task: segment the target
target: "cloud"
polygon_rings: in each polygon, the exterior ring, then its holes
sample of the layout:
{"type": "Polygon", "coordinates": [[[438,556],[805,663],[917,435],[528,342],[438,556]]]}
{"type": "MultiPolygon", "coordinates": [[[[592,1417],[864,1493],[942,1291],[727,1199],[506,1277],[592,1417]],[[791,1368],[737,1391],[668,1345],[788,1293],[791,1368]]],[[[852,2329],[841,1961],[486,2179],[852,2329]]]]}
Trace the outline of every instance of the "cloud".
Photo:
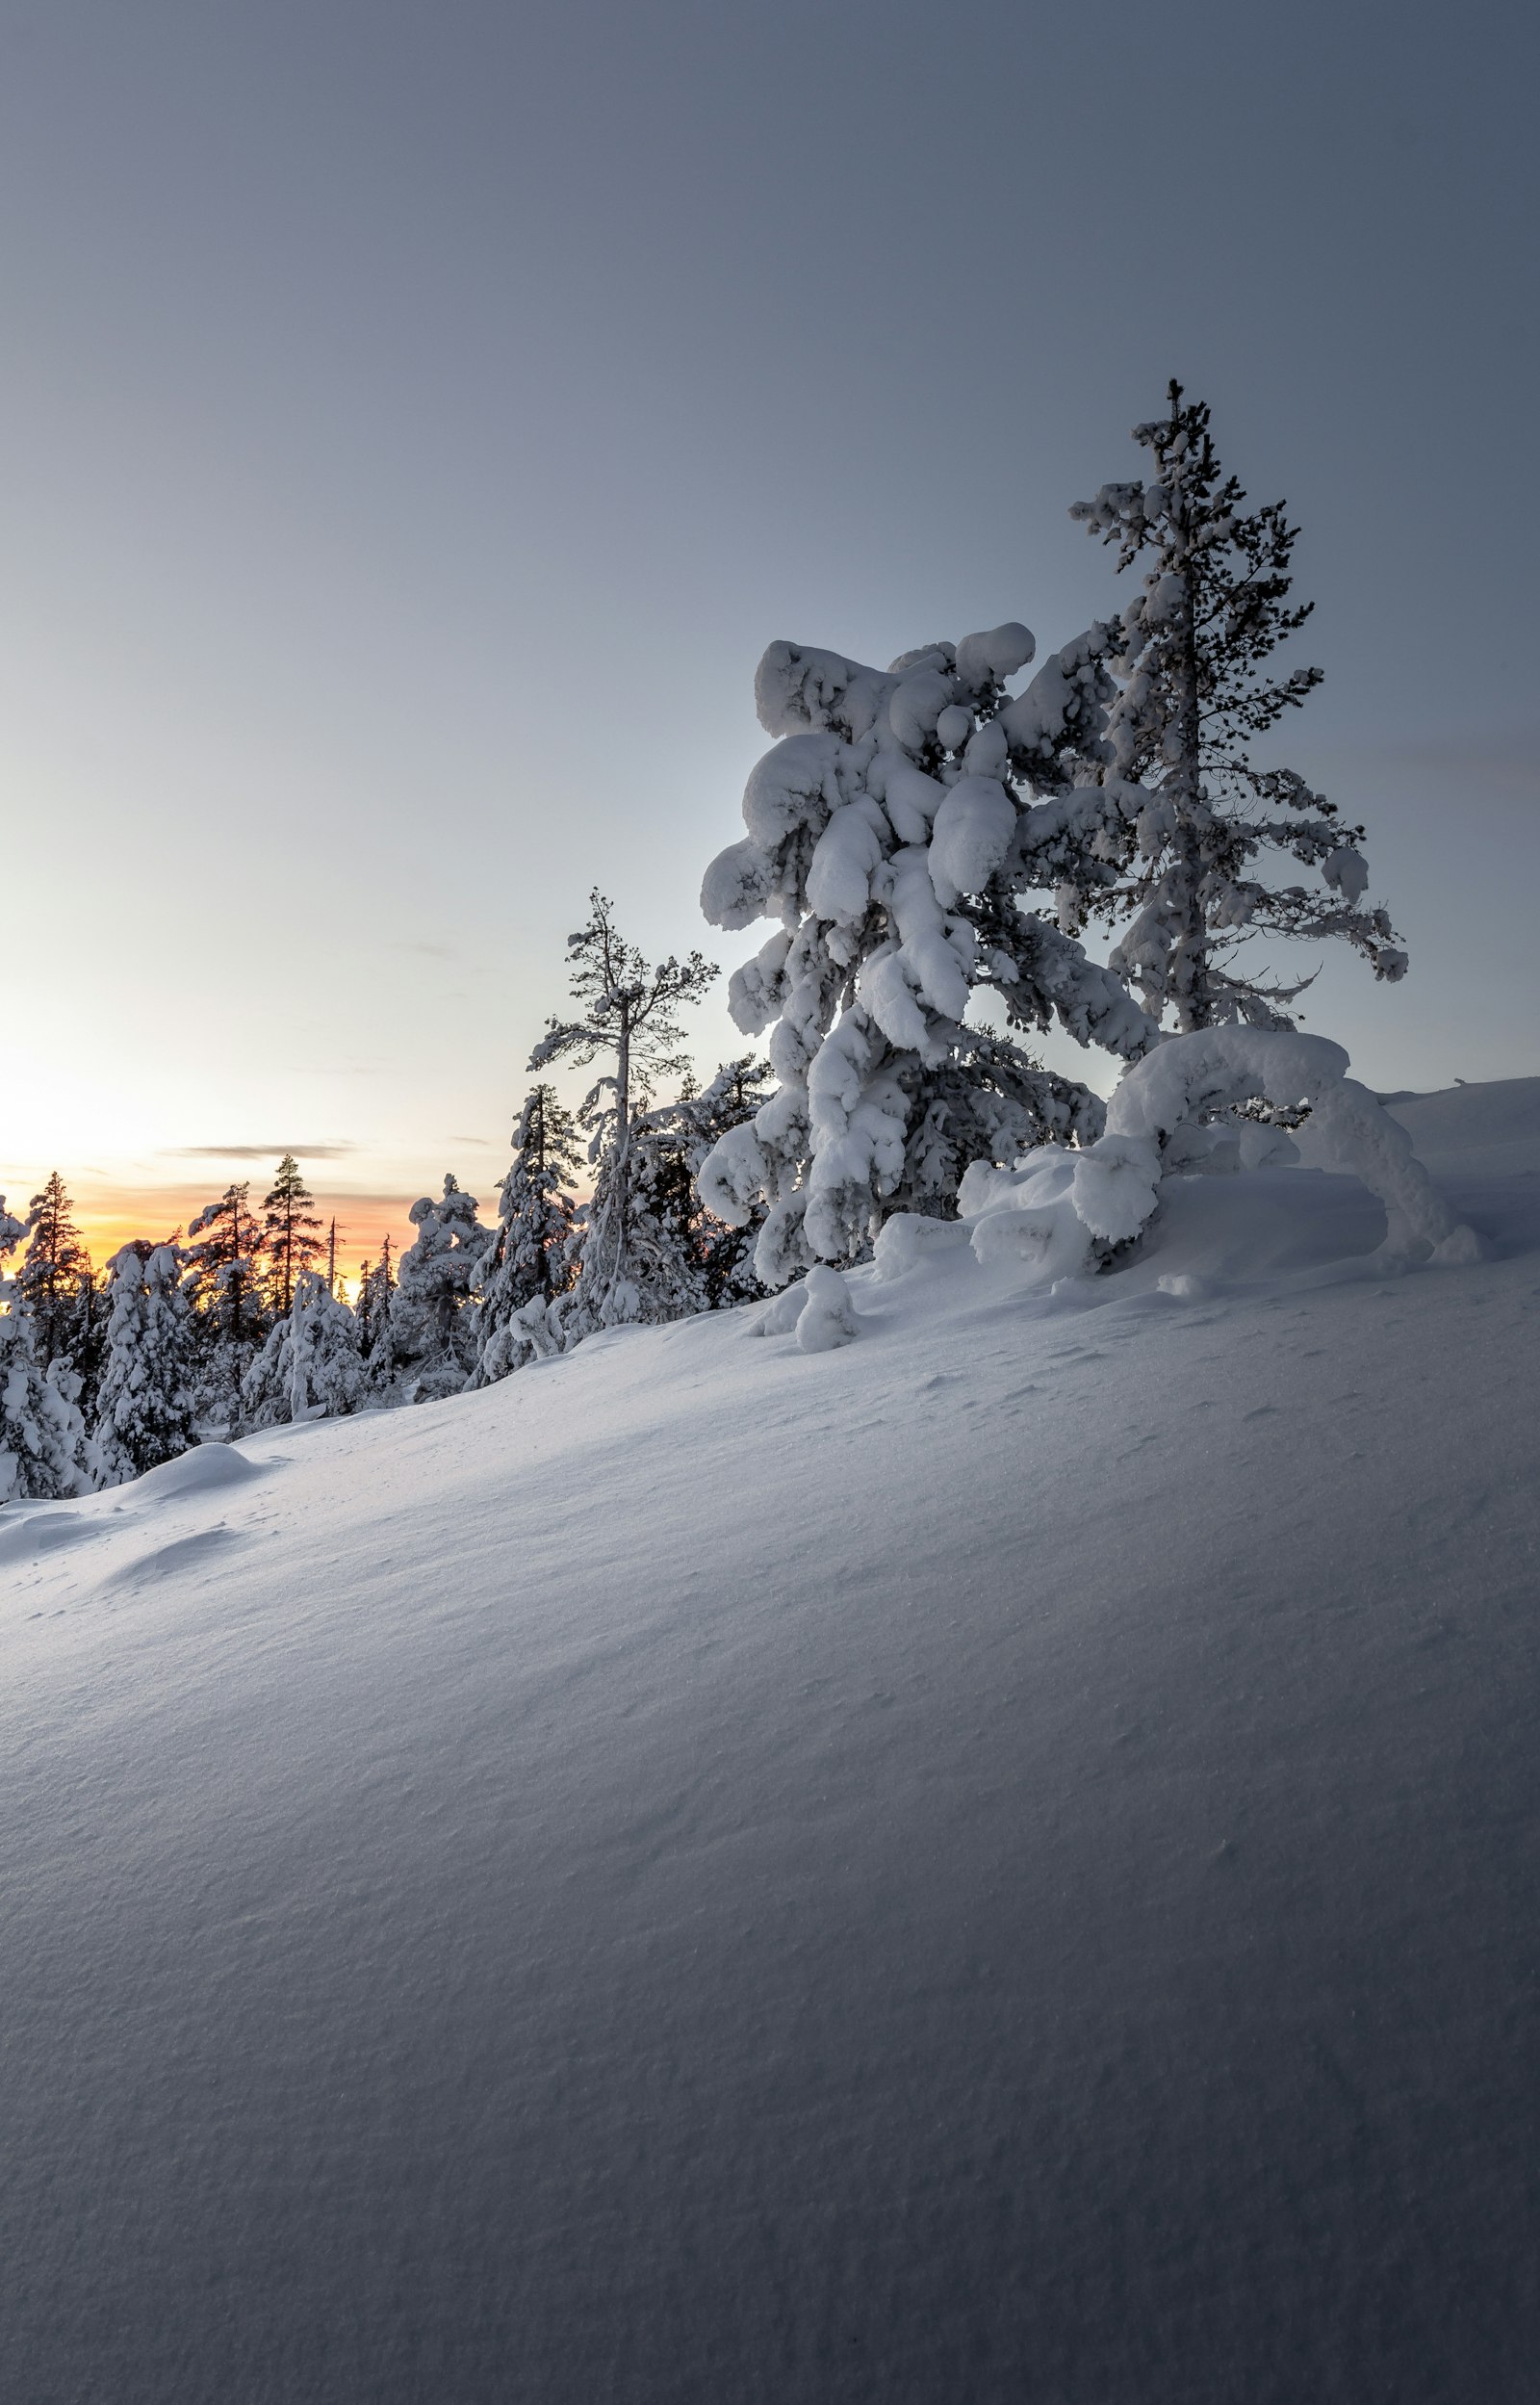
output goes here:
{"type": "Polygon", "coordinates": [[[458,947],[446,943],[427,940],[398,940],[389,944],[386,948],[416,954],[432,959],[449,962],[460,957],[458,947]]]}
{"type": "Polygon", "coordinates": [[[254,1161],[281,1158],[285,1153],[292,1153],[299,1160],[328,1160],[342,1157],[359,1151],[361,1147],[350,1140],[314,1143],[233,1144],[214,1144],[162,1149],[157,1157],[181,1160],[220,1159],[254,1161]]]}

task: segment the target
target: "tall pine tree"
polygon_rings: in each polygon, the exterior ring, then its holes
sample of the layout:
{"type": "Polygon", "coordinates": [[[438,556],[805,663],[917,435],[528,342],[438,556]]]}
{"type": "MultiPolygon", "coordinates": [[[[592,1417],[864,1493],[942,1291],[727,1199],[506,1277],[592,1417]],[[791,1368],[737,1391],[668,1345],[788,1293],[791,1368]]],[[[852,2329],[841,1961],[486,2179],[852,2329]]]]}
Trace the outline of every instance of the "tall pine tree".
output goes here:
{"type": "Polygon", "coordinates": [[[311,1268],[320,1246],[321,1220],[294,1154],[286,1153],[280,1162],[272,1188],[264,1199],[261,1245],[266,1273],[268,1306],[276,1316],[287,1317],[292,1306],[295,1280],[301,1271],[311,1268]]]}
{"type": "Polygon", "coordinates": [[[257,1267],[260,1232],[248,1203],[249,1184],[244,1181],[232,1184],[190,1223],[184,1283],[192,1308],[197,1355],[198,1415],[201,1425],[234,1434],[242,1421],[241,1384],[268,1328],[257,1267]]]}
{"type": "Polygon", "coordinates": [[[480,1385],[501,1379],[540,1348],[541,1332],[526,1322],[526,1313],[543,1314],[571,1282],[572,1265],[569,1256],[577,1205],[571,1190],[581,1151],[575,1123],[549,1083],[540,1083],[526,1097],[513,1134],[514,1159],[500,1192],[498,1227],[474,1274],[478,1349],[471,1383],[480,1385]]]}
{"type": "Polygon", "coordinates": [[[633,1185],[633,1115],[648,1106],[655,1079],[686,1071],[679,1012],[703,997],[717,970],[697,952],[652,966],[619,934],[611,902],[595,889],[591,892],[589,921],[568,939],[571,992],[582,1015],[570,1022],[553,1020],[528,1061],[531,1073],[562,1059],[584,1068],[603,1058],[613,1065],[592,1087],[577,1116],[590,1137],[589,1159],[595,1170],[594,1194],[583,1211],[576,1246],[578,1285],[559,1310],[563,1332],[570,1340],[610,1325],[672,1314],[654,1290],[639,1235],[633,1185]]]}
{"type": "Polygon", "coordinates": [[[91,1263],[72,1216],[72,1202],[57,1170],[31,1202],[26,1225],[29,1240],[16,1279],[18,1293],[32,1318],[36,1350],[44,1369],[57,1358],[72,1358],[81,1346],[91,1290],[91,1263]]]}
{"type": "Polygon", "coordinates": [[[1154,1016],[1170,1008],[1182,1032],[1234,1020],[1274,1028],[1293,1025],[1286,1010],[1311,979],[1290,985],[1247,965],[1241,948],[1254,938],[1346,939],[1383,979],[1399,978],[1407,964],[1384,909],[1361,906],[1368,880],[1361,827],[1343,824],[1336,806],[1289,768],[1258,765],[1251,749],[1322,681],[1316,666],[1275,674],[1270,664],[1278,643],[1301,627],[1313,605],[1289,606],[1296,533],[1280,502],[1247,512],[1239,480],[1222,473],[1211,437],[1208,405],[1185,401],[1180,384],[1170,382],[1167,416],[1137,427],[1133,438],[1151,454],[1150,480],[1110,484],[1070,513],[1117,550],[1118,570],[1143,564],[1142,590],[1122,613],[1119,638],[1106,658],[1118,688],[1104,728],[1110,756],[1100,781],[1116,795],[1092,879],[1062,891],[1060,915],[1136,913],[1110,964],[1138,986],[1154,1016]],[[1267,880],[1255,873],[1261,854],[1315,871],[1319,884],[1267,880]]]}

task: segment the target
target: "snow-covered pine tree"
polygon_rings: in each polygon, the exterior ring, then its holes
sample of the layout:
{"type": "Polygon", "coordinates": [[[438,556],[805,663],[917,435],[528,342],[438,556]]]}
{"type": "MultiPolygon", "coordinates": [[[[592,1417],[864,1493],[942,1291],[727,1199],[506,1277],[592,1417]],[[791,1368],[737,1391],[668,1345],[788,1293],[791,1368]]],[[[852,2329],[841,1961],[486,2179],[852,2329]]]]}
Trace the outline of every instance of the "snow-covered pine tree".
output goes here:
{"type": "Polygon", "coordinates": [[[347,1415],[359,1409],[366,1396],[369,1381],[359,1346],[359,1333],[354,1314],[334,1291],[327,1278],[309,1270],[297,1279],[293,1315],[292,1419],[347,1415]]]}
{"type": "Polygon", "coordinates": [[[768,1206],[754,1256],[760,1280],[778,1286],[814,1261],[859,1259],[891,1208],[946,1208],[975,1146],[1099,1129],[1101,1106],[1089,1091],[1047,1074],[1013,1039],[1059,1022],[1078,1040],[1134,1059],[1156,1036],[1120,979],[1018,897],[1030,888],[1111,874],[1101,860],[1117,799],[1100,789],[1102,717],[1116,691],[1102,661],[1116,629],[1097,626],[1050,658],[1018,696],[1007,685],[1035,654],[1031,633],[1016,623],[902,656],[886,673],[782,641],[769,647],[755,680],[760,724],[780,740],[751,774],[742,808],[749,835],[710,865],[701,898],[708,921],[732,929],[770,916],[781,929],[731,980],[730,1010],[747,1035],[773,1028],[767,1048],[781,1086],[749,1123],[725,1134],[701,1168],[702,1198],[719,1217],[742,1224],[760,1202],[768,1206]],[[991,992],[1010,1032],[988,1034],[965,1022],[971,995],[991,992]]]}
{"type": "Polygon", "coordinates": [[[80,1343],[91,1284],[91,1263],[72,1215],[72,1204],[62,1177],[56,1170],[30,1202],[26,1225],[29,1241],[15,1280],[19,1299],[32,1319],[34,1347],[44,1370],[59,1357],[71,1360],[80,1343]]]}
{"type": "Polygon", "coordinates": [[[473,1274],[478,1349],[470,1384],[482,1386],[520,1367],[554,1330],[535,1330],[527,1314],[542,1315],[570,1283],[573,1272],[569,1254],[577,1207],[570,1186],[578,1167],[579,1144],[575,1122],[549,1083],[539,1083],[526,1096],[513,1135],[514,1160],[500,1191],[498,1228],[473,1274]]]}
{"type": "Polygon", "coordinates": [[[80,1381],[63,1351],[44,1365],[36,1319],[18,1280],[4,1275],[4,1265],[32,1227],[8,1213],[0,1195],[0,1505],[13,1500],[51,1500],[86,1492],[97,1483],[96,1458],[78,1407],[80,1381]]]}
{"type": "Polygon", "coordinates": [[[261,1249],[266,1277],[268,1307],[277,1316],[287,1317],[291,1309],[295,1281],[300,1271],[311,1268],[320,1246],[321,1217],[313,1210],[314,1198],[306,1187],[295,1157],[287,1152],[280,1161],[272,1188],[264,1200],[261,1249]]]}
{"type": "Polygon", "coordinates": [[[365,1365],[369,1391],[378,1400],[390,1399],[397,1366],[392,1328],[392,1308],[397,1283],[392,1262],[393,1243],[387,1231],[376,1262],[361,1264],[357,1312],[359,1352],[365,1365]]]}
{"type": "Polygon", "coordinates": [[[272,1326],[261,1350],[249,1365],[243,1384],[243,1402],[248,1424],[258,1428],[349,1414],[360,1408],[367,1395],[368,1376],[360,1354],[355,1315],[331,1290],[325,1276],[312,1269],[297,1273],[290,1314],[272,1326]]]}
{"type": "Polygon", "coordinates": [[[446,1176],[441,1198],[421,1198],[408,1214],[418,1232],[413,1244],[401,1255],[391,1311],[392,1340],[406,1400],[419,1403],[464,1390],[476,1358],[475,1314],[468,1309],[474,1273],[487,1248],[489,1231],[478,1222],[476,1198],[460,1189],[452,1174],[446,1176]]]}
{"type": "Polygon", "coordinates": [[[638,1228],[658,1264],[653,1282],[661,1286],[671,1279],[677,1287],[678,1314],[726,1306],[761,1297],[764,1291],[753,1272],[753,1250],[763,1216],[762,1203],[741,1227],[721,1220],[702,1202],[696,1181],[703,1163],[725,1132],[752,1118],[769,1098],[772,1075],[769,1064],[746,1053],[722,1066],[702,1093],[687,1088],[679,1100],[638,1116],[635,1136],[635,1179],[638,1228]]]}
{"type": "Polygon", "coordinates": [[[105,1485],[118,1485],[182,1454],[196,1442],[196,1364],[190,1308],[182,1285],[180,1250],[174,1242],[154,1246],[140,1239],[121,1248],[108,1263],[106,1339],[93,1431],[105,1485]]]}
{"type": "Polygon", "coordinates": [[[1311,978],[1288,986],[1241,966],[1239,948],[1256,936],[1347,940],[1383,980],[1400,977],[1407,965],[1384,908],[1360,906],[1368,882],[1361,827],[1344,824],[1335,806],[1290,768],[1257,766],[1249,749],[1322,681],[1315,666],[1273,675],[1268,665],[1278,644],[1303,623],[1313,605],[1288,606],[1296,533],[1280,502],[1247,513],[1239,480],[1223,475],[1211,439],[1209,406],[1187,401],[1173,379],[1166,417],[1134,427],[1133,438],[1151,454],[1151,480],[1110,484],[1069,513],[1118,550],[1118,570],[1144,563],[1142,590],[1122,614],[1120,637],[1107,657],[1118,688],[1106,727],[1110,757],[1101,781],[1120,805],[1108,818],[1107,864],[1098,882],[1066,881],[1060,922],[1075,925],[1083,913],[1136,914],[1111,963],[1138,986],[1156,1018],[1170,1006],[1183,1032],[1234,1020],[1275,1029],[1293,1025],[1286,1009],[1311,978]],[[1253,871],[1264,853],[1318,872],[1319,885],[1265,880],[1253,871]]]}
{"type": "Polygon", "coordinates": [[[241,1393],[244,1374],[262,1342],[267,1323],[257,1267],[260,1234],[249,1204],[249,1181],[233,1183],[189,1224],[184,1284],[192,1308],[198,1359],[197,1395],[199,1425],[234,1434],[242,1417],[241,1393]]]}
{"type": "Polygon", "coordinates": [[[576,1287],[557,1306],[562,1335],[569,1342],[609,1325],[676,1315],[673,1288],[656,1284],[647,1249],[639,1244],[633,1190],[633,1116],[649,1107],[655,1079],[685,1073],[679,1012],[703,997],[717,970],[698,953],[650,966],[615,928],[612,903],[596,889],[591,892],[589,921],[568,939],[572,993],[583,1015],[575,1021],[552,1021],[529,1058],[531,1073],[563,1059],[582,1068],[607,1056],[614,1068],[592,1086],[577,1117],[589,1136],[589,1159],[595,1170],[594,1195],[580,1214],[572,1248],[578,1273],[576,1287]]]}

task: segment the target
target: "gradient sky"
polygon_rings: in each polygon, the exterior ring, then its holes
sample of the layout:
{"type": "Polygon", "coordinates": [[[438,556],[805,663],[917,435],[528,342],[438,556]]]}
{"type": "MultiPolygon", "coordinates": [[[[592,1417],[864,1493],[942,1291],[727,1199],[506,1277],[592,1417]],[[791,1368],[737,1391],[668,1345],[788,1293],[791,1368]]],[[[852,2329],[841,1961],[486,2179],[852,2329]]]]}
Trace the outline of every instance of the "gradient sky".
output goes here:
{"type": "MultiPolygon", "coordinates": [[[[1067,503],[1138,465],[1126,429],[1159,407],[1170,373],[1213,402],[1219,451],[1258,502],[1285,495],[1302,527],[1296,590],[1319,603],[1300,648],[1328,681],[1289,731],[1288,758],[1370,825],[1373,877],[1412,948],[1410,980],[1384,990],[1350,958],[1328,962],[1306,1010],[1382,1088],[1540,1072],[1532,923],[1537,876],[1536,18],[1519,6],[973,6],[475,5],[475,0],[21,4],[0,5],[0,405],[9,476],[0,569],[0,794],[6,1040],[0,1055],[0,1181],[15,1203],[56,1164],[92,1207],[167,1217],[292,1145],[361,1234],[449,1168],[490,1199],[541,1020],[563,1003],[562,943],[598,879],[648,950],[703,946],[731,966],[758,941],[705,930],[695,902],[706,859],[737,835],[759,651],[783,634],[871,659],[1021,615],[1046,649],[1119,599],[1109,558],[1066,519],[1067,503]]],[[[738,1045],[719,1004],[698,1022],[706,1064],[738,1045]]]]}

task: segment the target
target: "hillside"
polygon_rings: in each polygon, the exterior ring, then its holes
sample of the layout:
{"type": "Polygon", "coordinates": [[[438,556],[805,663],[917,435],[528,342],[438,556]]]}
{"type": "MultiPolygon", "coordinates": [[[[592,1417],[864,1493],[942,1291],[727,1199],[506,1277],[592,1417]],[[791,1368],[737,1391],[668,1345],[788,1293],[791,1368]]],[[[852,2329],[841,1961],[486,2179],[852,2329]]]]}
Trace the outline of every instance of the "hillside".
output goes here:
{"type": "Polygon", "coordinates": [[[1113,2405],[1427,2405],[1527,2396],[1540,2339],[1539,1916],[1540,1078],[1396,1101],[1424,1161],[1493,1257],[1394,1276],[1371,1259],[1385,1218],[1355,1180],[1304,1167],[1178,1180],[1130,1267],[1049,1295],[951,1250],[892,1280],[853,1273],[859,1340],[813,1356],[739,1312],[605,1336],[472,1398],[207,1447],[124,1489],[0,1514],[7,2092],[0,2335],[26,2401],[346,2400],[1113,2405]]]}

